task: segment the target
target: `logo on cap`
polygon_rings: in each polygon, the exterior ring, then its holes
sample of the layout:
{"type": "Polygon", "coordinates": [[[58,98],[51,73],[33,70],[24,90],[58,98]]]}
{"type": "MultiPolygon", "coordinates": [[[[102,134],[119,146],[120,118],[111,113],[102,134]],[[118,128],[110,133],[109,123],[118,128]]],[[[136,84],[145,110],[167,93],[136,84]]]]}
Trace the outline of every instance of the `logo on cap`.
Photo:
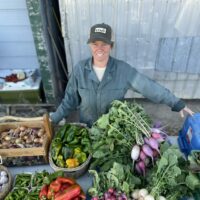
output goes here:
{"type": "Polygon", "coordinates": [[[95,32],[105,33],[104,34],[106,33],[106,29],[104,28],[95,28],[95,32]]]}

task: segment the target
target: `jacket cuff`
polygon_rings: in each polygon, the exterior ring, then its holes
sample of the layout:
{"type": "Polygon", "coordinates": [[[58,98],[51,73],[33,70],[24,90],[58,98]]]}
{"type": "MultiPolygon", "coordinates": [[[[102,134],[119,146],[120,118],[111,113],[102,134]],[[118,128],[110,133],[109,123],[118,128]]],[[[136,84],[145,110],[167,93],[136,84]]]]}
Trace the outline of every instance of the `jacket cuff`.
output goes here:
{"type": "Polygon", "coordinates": [[[51,113],[50,116],[50,120],[51,120],[53,124],[57,124],[61,119],[60,119],[59,115],[58,115],[55,113],[51,113]]]}
{"type": "Polygon", "coordinates": [[[182,110],[186,105],[184,101],[183,100],[179,100],[172,108],[171,110],[174,111],[178,112],[182,110]]]}

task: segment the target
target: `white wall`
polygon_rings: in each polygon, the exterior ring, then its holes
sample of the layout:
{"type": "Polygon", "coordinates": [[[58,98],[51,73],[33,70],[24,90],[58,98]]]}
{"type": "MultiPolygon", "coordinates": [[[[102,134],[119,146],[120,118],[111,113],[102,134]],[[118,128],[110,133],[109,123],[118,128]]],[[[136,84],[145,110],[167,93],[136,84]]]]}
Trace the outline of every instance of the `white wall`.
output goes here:
{"type": "Polygon", "coordinates": [[[32,69],[39,68],[34,42],[30,23],[28,15],[28,11],[26,5],[26,0],[0,0],[0,70],[5,69],[32,69]]]}

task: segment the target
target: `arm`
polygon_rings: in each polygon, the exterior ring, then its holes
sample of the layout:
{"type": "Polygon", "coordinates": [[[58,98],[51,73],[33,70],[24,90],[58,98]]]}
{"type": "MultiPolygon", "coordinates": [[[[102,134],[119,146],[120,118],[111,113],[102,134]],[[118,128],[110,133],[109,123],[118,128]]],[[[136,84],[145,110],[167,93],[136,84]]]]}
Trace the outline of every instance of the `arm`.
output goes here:
{"type": "Polygon", "coordinates": [[[162,103],[168,105],[170,108],[171,106],[172,111],[176,111],[178,112],[185,108],[186,107],[185,102],[178,98],[166,88],[162,86],[158,83],[144,75],[138,72],[134,68],[130,68],[131,72],[129,78],[132,89],[135,90],[140,93],[145,97],[156,103],[162,103]]]}
{"type": "Polygon", "coordinates": [[[65,95],[61,103],[57,109],[50,117],[53,123],[57,123],[65,117],[67,117],[71,111],[73,111],[78,106],[80,101],[77,88],[77,80],[73,71],[70,77],[65,91],[65,95]]]}

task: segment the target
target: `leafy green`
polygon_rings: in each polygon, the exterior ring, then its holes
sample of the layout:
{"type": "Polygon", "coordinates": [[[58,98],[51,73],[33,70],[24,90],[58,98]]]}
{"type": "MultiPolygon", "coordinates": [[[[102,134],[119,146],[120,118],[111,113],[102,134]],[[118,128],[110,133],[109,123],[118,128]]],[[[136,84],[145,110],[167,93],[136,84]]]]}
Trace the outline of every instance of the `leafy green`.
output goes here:
{"type": "Polygon", "coordinates": [[[123,102],[116,100],[112,102],[112,105],[108,113],[101,116],[93,125],[90,131],[90,136],[92,143],[92,150],[93,162],[90,169],[93,169],[97,166],[101,168],[101,170],[106,170],[110,169],[115,161],[124,164],[128,164],[132,165],[130,154],[133,144],[137,143],[141,144],[144,142],[141,135],[149,136],[151,120],[140,105],[134,102],[123,102]]]}
{"type": "Polygon", "coordinates": [[[97,196],[101,197],[104,193],[106,191],[110,188],[114,188],[118,191],[121,191],[127,194],[129,194],[135,186],[141,184],[141,180],[133,175],[130,167],[125,165],[121,165],[120,163],[115,162],[114,161],[113,166],[108,172],[101,171],[103,172],[96,173],[98,172],[95,170],[89,170],[89,173],[93,175],[93,187],[89,188],[89,190],[88,191],[91,196],[97,196]]]}
{"type": "Polygon", "coordinates": [[[175,200],[192,193],[192,191],[199,187],[200,185],[200,181],[197,177],[197,176],[190,172],[187,167],[188,163],[183,157],[178,147],[172,145],[171,147],[167,142],[163,144],[162,144],[160,149],[161,151],[161,158],[157,160],[156,165],[148,172],[146,185],[148,185],[148,189],[152,195],[156,198],[157,198],[161,195],[165,196],[167,200],[175,200]]]}

